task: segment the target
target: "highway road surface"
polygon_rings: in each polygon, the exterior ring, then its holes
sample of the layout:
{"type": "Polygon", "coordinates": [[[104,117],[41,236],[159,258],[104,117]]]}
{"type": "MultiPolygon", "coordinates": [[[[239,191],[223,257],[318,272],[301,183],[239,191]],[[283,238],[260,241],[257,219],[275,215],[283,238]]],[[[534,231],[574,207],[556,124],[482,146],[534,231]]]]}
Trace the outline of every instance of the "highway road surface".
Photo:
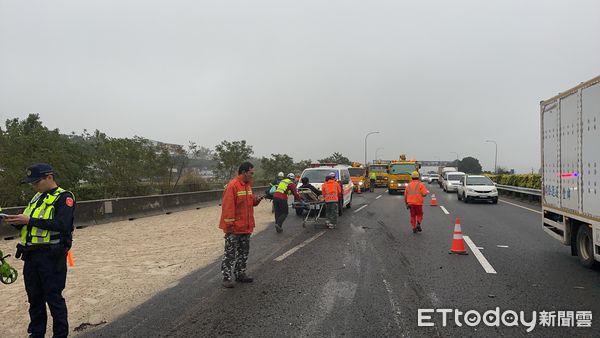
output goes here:
{"type": "Polygon", "coordinates": [[[437,196],[439,207],[426,206],[422,233],[412,234],[402,196],[389,196],[384,189],[354,196],[352,208],[346,209],[335,231],[310,225],[303,229],[301,218],[291,213],[280,235],[273,229],[256,234],[252,239],[248,273],[256,280],[251,284],[237,284],[234,289],[222,289],[219,261],[189,275],[173,287],[162,292],[119,319],[81,336],[174,337],[245,336],[250,337],[381,337],[524,336],[545,337],[556,336],[585,337],[600,336],[600,270],[590,270],[579,265],[576,257],[569,256],[571,250],[542,232],[540,206],[514,200],[503,199],[496,205],[481,203],[466,204],[457,200],[456,195],[444,193],[437,186],[429,185],[429,189],[437,196]],[[449,254],[456,217],[460,219],[469,255],[463,256],[449,254]]]}

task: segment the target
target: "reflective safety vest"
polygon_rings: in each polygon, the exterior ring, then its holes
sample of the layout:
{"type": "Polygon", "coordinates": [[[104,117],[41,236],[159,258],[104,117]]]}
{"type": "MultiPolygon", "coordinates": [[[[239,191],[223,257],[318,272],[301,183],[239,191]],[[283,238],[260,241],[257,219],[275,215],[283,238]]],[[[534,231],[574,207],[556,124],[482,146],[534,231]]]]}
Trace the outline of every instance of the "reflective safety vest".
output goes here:
{"type": "Polygon", "coordinates": [[[423,205],[424,199],[423,195],[428,193],[428,191],[423,184],[416,180],[412,180],[406,188],[405,193],[405,198],[407,203],[411,205],[423,205]]]}
{"type": "Polygon", "coordinates": [[[285,178],[279,183],[275,192],[277,192],[285,194],[287,193],[288,195],[291,194],[291,190],[290,192],[288,189],[289,184],[293,183],[289,178],[285,178]]]}
{"type": "Polygon", "coordinates": [[[321,187],[322,192],[325,202],[338,202],[339,200],[339,195],[342,191],[340,186],[338,182],[332,179],[330,179],[325,182],[321,187]]]}
{"type": "MultiPolygon", "coordinates": [[[[48,193],[41,202],[39,200],[44,193],[36,193],[36,194],[29,203],[23,213],[31,218],[34,218],[47,220],[54,219],[55,209],[54,205],[62,193],[67,193],[68,191],[58,187],[53,193],[48,193]]],[[[27,225],[21,228],[21,243],[26,246],[39,245],[60,244],[61,239],[61,235],[59,232],[42,229],[33,226],[29,231],[27,225]]]]}
{"type": "Polygon", "coordinates": [[[369,179],[374,180],[376,180],[377,177],[375,172],[371,171],[373,172],[370,172],[369,177],[369,179]]]}

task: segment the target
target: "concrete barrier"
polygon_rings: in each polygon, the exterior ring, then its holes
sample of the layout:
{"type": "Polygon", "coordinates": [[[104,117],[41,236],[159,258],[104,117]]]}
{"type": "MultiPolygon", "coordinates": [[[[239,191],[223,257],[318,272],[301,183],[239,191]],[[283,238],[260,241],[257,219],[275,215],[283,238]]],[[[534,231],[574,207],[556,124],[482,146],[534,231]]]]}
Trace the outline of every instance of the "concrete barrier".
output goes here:
{"type": "MultiPolygon", "coordinates": [[[[77,203],[75,214],[75,227],[82,227],[118,221],[129,220],[144,217],[191,209],[200,207],[203,203],[220,200],[222,195],[223,190],[206,191],[168,194],[120,198],[98,200],[82,201],[77,203]]],[[[18,236],[18,231],[14,228],[8,225],[3,222],[0,226],[0,238],[10,239],[18,236]]],[[[25,207],[12,207],[10,208],[3,208],[3,212],[9,214],[17,214],[22,212],[25,207]]],[[[267,186],[261,186],[252,188],[257,195],[261,195],[267,186]]]]}

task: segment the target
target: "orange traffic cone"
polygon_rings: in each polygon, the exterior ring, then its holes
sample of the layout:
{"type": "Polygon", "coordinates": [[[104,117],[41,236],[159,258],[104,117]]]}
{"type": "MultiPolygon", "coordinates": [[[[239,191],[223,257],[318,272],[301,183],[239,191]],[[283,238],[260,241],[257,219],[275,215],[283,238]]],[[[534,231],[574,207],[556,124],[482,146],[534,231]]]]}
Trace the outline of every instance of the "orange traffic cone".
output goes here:
{"type": "Polygon", "coordinates": [[[69,268],[70,267],[74,267],[74,262],[72,252],[70,249],[67,253],[67,259],[69,268]]]}
{"type": "Polygon", "coordinates": [[[463,255],[467,255],[468,253],[465,248],[464,243],[463,237],[461,229],[461,226],[459,218],[456,218],[455,226],[453,235],[453,239],[452,246],[449,253],[451,253],[463,255]]]}
{"type": "Polygon", "coordinates": [[[432,194],[430,202],[430,206],[437,206],[438,204],[437,205],[437,200],[435,194],[432,194]]]}

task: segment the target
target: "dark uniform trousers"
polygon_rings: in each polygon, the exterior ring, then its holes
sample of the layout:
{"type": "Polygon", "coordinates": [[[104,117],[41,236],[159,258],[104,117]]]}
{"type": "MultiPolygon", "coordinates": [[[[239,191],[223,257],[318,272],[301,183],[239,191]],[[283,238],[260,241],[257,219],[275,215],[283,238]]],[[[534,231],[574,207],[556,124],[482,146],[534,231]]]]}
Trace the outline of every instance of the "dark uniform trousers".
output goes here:
{"type": "Polygon", "coordinates": [[[46,331],[47,321],[46,303],[48,304],[53,320],[53,337],[67,337],[69,330],[67,318],[67,308],[62,293],[65,287],[67,271],[66,252],[63,250],[37,250],[28,252],[27,257],[24,263],[24,281],[30,307],[29,311],[31,321],[28,330],[32,337],[43,337],[46,331]]]}
{"type": "Polygon", "coordinates": [[[273,203],[275,207],[275,223],[279,225],[280,226],[282,226],[289,213],[288,201],[289,200],[285,199],[274,198],[273,203]]]}
{"type": "Polygon", "coordinates": [[[250,234],[233,234],[229,233],[225,235],[225,250],[221,266],[221,270],[224,277],[228,279],[233,280],[241,274],[245,273],[250,247],[250,234]]]}

